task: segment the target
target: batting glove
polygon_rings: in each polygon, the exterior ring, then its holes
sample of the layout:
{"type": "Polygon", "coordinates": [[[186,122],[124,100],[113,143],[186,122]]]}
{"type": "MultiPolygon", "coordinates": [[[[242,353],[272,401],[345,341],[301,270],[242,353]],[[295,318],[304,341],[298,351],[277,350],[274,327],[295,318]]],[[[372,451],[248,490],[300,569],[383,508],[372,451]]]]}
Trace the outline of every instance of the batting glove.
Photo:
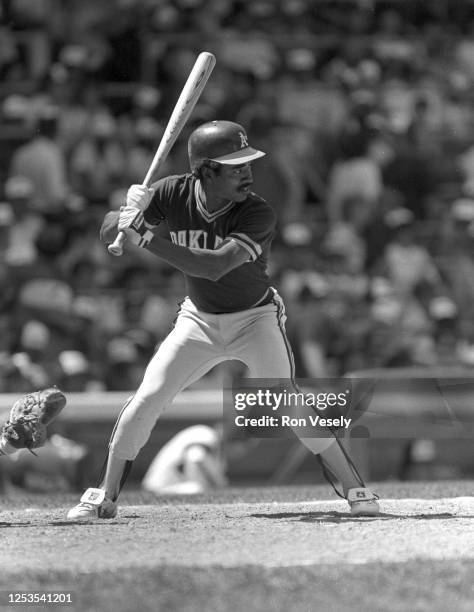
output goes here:
{"type": "Polygon", "coordinates": [[[150,243],[154,236],[153,232],[149,228],[145,222],[142,210],[139,209],[134,206],[124,206],[120,208],[120,213],[118,223],[118,230],[125,232],[130,242],[140,247],[145,247],[150,243]]]}
{"type": "Polygon", "coordinates": [[[154,189],[150,189],[143,185],[134,184],[128,189],[126,199],[126,205],[134,207],[143,211],[147,208],[154,194],[154,189]]]}

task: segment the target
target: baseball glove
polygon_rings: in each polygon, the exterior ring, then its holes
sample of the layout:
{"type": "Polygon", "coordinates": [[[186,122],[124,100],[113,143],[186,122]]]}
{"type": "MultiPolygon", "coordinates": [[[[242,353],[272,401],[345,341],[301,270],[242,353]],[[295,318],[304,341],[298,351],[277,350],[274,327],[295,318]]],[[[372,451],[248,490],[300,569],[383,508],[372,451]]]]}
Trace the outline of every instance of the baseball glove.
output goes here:
{"type": "Polygon", "coordinates": [[[17,449],[25,448],[30,450],[43,446],[46,440],[47,432],[47,425],[53,421],[65,406],[67,397],[58,389],[53,387],[24,395],[16,401],[10,412],[9,418],[2,428],[0,439],[17,449]]]}

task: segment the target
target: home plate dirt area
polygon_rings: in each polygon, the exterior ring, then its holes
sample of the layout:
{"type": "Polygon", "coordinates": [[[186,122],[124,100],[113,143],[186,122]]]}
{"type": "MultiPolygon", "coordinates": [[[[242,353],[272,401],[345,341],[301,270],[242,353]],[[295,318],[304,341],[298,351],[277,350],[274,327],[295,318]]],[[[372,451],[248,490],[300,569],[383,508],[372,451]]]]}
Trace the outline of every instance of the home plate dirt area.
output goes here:
{"type": "Polygon", "coordinates": [[[325,486],[235,489],[201,496],[161,497],[130,491],[125,493],[116,519],[73,522],[64,520],[68,508],[77,502],[77,496],[16,495],[0,500],[0,609],[135,610],[308,610],[472,610],[474,559],[474,496],[474,483],[470,481],[425,483],[385,483],[372,487],[380,494],[381,516],[374,518],[352,518],[347,504],[325,486]],[[22,604],[11,599],[14,593],[70,593],[67,603],[22,604]]]}

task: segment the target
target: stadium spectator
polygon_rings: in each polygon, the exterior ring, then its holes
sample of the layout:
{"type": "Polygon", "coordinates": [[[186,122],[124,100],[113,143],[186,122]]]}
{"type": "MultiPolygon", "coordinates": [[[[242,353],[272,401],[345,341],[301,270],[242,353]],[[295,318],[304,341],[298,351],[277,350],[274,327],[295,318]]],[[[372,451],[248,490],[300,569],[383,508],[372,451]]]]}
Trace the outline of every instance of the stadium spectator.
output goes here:
{"type": "Polygon", "coordinates": [[[103,204],[114,189],[121,186],[125,169],[125,156],[118,138],[116,122],[108,109],[98,109],[89,119],[88,129],[71,153],[70,164],[71,183],[75,191],[81,193],[93,204],[103,204]]]}
{"type": "Polygon", "coordinates": [[[9,177],[22,176],[29,180],[32,185],[33,193],[31,202],[34,209],[41,212],[57,212],[64,209],[69,190],[67,179],[66,161],[63,151],[55,140],[58,114],[56,107],[46,106],[37,110],[37,114],[34,120],[33,135],[29,142],[19,147],[13,154],[9,172],[9,177]]]}
{"type": "Polygon", "coordinates": [[[414,222],[414,214],[408,209],[400,207],[392,210],[385,215],[385,223],[391,231],[391,236],[385,248],[380,264],[375,272],[387,278],[394,290],[402,297],[413,294],[417,287],[424,283],[434,287],[441,282],[440,275],[432,258],[425,247],[418,243],[414,222]]]}
{"type": "Polygon", "coordinates": [[[11,208],[12,215],[8,246],[4,255],[6,260],[10,266],[15,267],[33,264],[37,257],[36,240],[45,223],[44,218],[32,207],[33,191],[33,186],[27,178],[19,176],[12,176],[6,182],[4,188],[5,196],[11,208]]]}

